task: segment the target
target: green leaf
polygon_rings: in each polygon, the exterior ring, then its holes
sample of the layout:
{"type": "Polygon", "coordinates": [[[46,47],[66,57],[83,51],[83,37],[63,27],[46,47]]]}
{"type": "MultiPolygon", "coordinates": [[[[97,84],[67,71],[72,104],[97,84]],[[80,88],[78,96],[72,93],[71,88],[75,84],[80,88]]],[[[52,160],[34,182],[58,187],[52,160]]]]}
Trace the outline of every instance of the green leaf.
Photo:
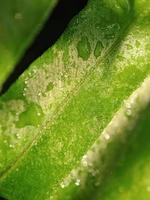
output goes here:
{"type": "Polygon", "coordinates": [[[36,34],[39,30],[41,27],[43,22],[47,16],[52,10],[57,1],[55,0],[46,0],[42,1],[38,0],[39,1],[31,0],[12,0],[14,1],[7,0],[3,0],[1,1],[0,12],[0,86],[2,85],[5,80],[11,72],[19,59],[20,59],[26,49],[32,41],[36,34]]]}
{"type": "MultiPolygon", "coordinates": [[[[116,128],[110,126],[114,139],[110,148],[103,151],[107,158],[99,162],[99,157],[96,157],[97,153],[93,154],[92,158],[98,158],[94,164],[95,174],[97,169],[105,169],[98,172],[96,180],[89,176],[86,169],[84,169],[80,179],[66,187],[66,177],[70,177],[71,170],[78,168],[80,161],[85,159],[84,155],[99,136],[103,138],[101,134],[110,121],[114,124],[112,119],[115,114],[123,105],[123,101],[129,97],[141,84],[150,72],[150,32],[149,28],[150,22],[149,18],[150,4],[148,0],[137,0],[133,1],[121,0],[90,0],[87,6],[78,16],[74,18],[65,32],[55,45],[50,49],[40,58],[33,63],[30,67],[0,100],[0,162],[0,170],[1,174],[0,185],[0,191],[1,195],[9,199],[13,200],[70,199],[111,199],[132,199],[133,195],[129,192],[126,196],[117,192],[120,190],[118,181],[122,181],[121,186],[124,192],[128,190],[128,185],[124,187],[128,178],[127,174],[130,164],[134,165],[134,161],[139,159],[145,166],[146,161],[142,151],[140,157],[135,153],[140,152],[139,147],[144,148],[148,153],[148,145],[140,147],[140,133],[146,129],[144,138],[148,137],[148,129],[145,128],[144,119],[148,119],[149,111],[143,111],[147,104],[149,97],[145,95],[148,90],[141,89],[136,93],[140,96],[139,104],[135,102],[134,111],[128,105],[125,113],[118,117],[117,122],[121,128],[121,137],[114,133],[116,128]],[[100,177],[104,180],[109,181],[100,184],[100,188],[94,186],[100,177]],[[117,156],[121,157],[122,168],[116,165],[117,156]],[[78,188],[83,175],[86,184],[78,188]],[[136,138],[129,136],[136,133],[138,133],[136,138]],[[124,146],[124,153],[121,152],[120,146],[124,146]],[[130,155],[129,153],[133,145],[133,150],[130,155]],[[130,131],[125,130],[131,127],[130,131]],[[127,120],[122,122],[122,118],[127,120]],[[119,177],[119,173],[124,175],[119,177]],[[130,126],[134,123],[134,127],[130,126]]],[[[133,186],[136,182],[133,181],[132,187],[135,192],[135,196],[138,195],[140,184],[135,190],[133,186]]],[[[144,171],[144,177],[141,184],[145,181],[149,174],[144,171]]],[[[142,198],[149,199],[144,190],[141,195],[142,198]]],[[[131,168],[130,175],[136,176],[137,171],[133,168],[133,174],[131,168]]],[[[102,148],[103,142],[100,141],[96,149],[102,148]]],[[[104,133],[106,144],[110,136],[104,133]]],[[[148,82],[144,88],[148,88],[148,82]]],[[[75,174],[73,178],[79,176],[75,174]]],[[[101,150],[99,154],[101,158],[101,150]]]]}
{"type": "Polygon", "coordinates": [[[149,123],[150,111],[150,89],[149,91],[150,77],[144,81],[141,87],[137,89],[125,103],[123,107],[119,110],[88,152],[84,155],[78,168],[72,170],[72,172],[61,182],[62,189],[59,194],[55,193],[54,199],[92,199],[97,200],[104,199],[102,200],[111,199],[119,200],[128,199],[130,200],[135,199],[150,199],[150,172],[149,174],[150,160],[149,156],[150,148],[149,141],[150,137],[149,132],[150,127],[149,123]]]}

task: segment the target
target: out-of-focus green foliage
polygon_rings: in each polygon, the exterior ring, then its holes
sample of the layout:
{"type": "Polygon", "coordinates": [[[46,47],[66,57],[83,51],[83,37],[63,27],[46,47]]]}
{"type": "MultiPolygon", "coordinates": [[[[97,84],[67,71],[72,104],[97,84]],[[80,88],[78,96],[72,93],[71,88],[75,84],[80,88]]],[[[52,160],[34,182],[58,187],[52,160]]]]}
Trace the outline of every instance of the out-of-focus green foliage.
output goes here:
{"type": "Polygon", "coordinates": [[[21,57],[28,46],[32,41],[34,39],[35,35],[39,30],[41,27],[44,20],[47,16],[49,12],[51,12],[53,8],[57,1],[55,0],[19,0],[1,0],[0,5],[0,87],[13,69],[15,65],[20,58],[21,57]]]}

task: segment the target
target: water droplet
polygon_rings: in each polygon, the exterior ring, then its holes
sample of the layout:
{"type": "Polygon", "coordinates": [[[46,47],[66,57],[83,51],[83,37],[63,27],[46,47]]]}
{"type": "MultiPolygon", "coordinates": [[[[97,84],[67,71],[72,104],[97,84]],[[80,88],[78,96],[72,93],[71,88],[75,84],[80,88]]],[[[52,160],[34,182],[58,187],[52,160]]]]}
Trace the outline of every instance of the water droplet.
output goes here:
{"type": "Polygon", "coordinates": [[[40,91],[38,94],[39,98],[42,94],[40,91]]]}
{"type": "Polygon", "coordinates": [[[37,115],[40,116],[41,114],[42,113],[38,112],[37,115]]]}
{"type": "Polygon", "coordinates": [[[132,113],[131,104],[129,102],[125,102],[125,108],[126,106],[125,113],[127,117],[128,117],[132,115],[132,113]]]}
{"type": "Polygon", "coordinates": [[[14,148],[14,145],[10,144],[9,146],[10,148],[14,148]]]}
{"type": "Polygon", "coordinates": [[[87,155],[84,155],[82,159],[82,161],[81,161],[83,166],[86,167],[88,166],[87,155]]]}
{"type": "Polygon", "coordinates": [[[91,172],[91,173],[94,178],[97,174],[98,176],[99,171],[94,169],[92,169],[91,172]]]}
{"type": "Polygon", "coordinates": [[[108,140],[110,139],[110,135],[106,133],[105,135],[104,133],[104,137],[107,141],[108,140]]]}
{"type": "Polygon", "coordinates": [[[65,186],[63,182],[60,184],[61,188],[64,188],[65,186]]]}
{"type": "Polygon", "coordinates": [[[80,179],[76,179],[75,185],[78,186],[80,185],[80,179]]]}
{"type": "Polygon", "coordinates": [[[126,111],[126,115],[129,116],[133,115],[132,114],[132,113],[131,109],[127,109],[126,111]]]}
{"type": "Polygon", "coordinates": [[[30,73],[32,72],[28,72],[29,77],[31,77],[32,74],[30,73]]]}
{"type": "Polygon", "coordinates": [[[61,188],[64,188],[68,186],[69,182],[66,180],[62,181],[60,184],[61,188]]]}
{"type": "Polygon", "coordinates": [[[78,56],[82,58],[83,60],[87,60],[89,58],[91,51],[91,47],[87,37],[82,37],[80,41],[78,42],[77,46],[78,56]]]}
{"type": "Polygon", "coordinates": [[[17,139],[20,139],[21,137],[21,136],[18,132],[16,135],[17,139]]]}
{"type": "Polygon", "coordinates": [[[94,54],[94,55],[96,58],[100,56],[103,48],[103,44],[99,41],[98,41],[95,47],[94,54]]]}
{"type": "Polygon", "coordinates": [[[28,82],[26,79],[25,82],[26,86],[28,82]]]}

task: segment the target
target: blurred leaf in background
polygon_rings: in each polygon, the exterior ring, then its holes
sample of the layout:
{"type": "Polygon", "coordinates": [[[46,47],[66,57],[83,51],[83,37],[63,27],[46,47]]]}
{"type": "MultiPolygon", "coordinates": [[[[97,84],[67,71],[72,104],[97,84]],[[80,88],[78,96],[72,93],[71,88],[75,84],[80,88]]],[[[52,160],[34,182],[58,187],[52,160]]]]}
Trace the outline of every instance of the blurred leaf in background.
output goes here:
{"type": "Polygon", "coordinates": [[[49,12],[51,12],[55,5],[57,1],[55,0],[41,0],[43,1],[38,0],[34,1],[35,0],[12,0],[14,1],[8,0],[1,0],[0,5],[0,86],[2,85],[5,80],[12,71],[14,67],[25,51],[34,38],[36,34],[40,29],[49,12]]]}

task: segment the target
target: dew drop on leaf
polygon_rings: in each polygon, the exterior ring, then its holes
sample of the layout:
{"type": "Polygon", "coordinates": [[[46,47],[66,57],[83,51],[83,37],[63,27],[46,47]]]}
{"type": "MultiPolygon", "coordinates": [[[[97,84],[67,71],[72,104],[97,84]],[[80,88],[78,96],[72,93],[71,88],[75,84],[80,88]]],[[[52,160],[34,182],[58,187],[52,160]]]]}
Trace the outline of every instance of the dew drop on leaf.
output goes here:
{"type": "Polygon", "coordinates": [[[85,168],[86,167],[88,166],[87,155],[84,155],[82,159],[82,164],[85,168]]]}
{"type": "Polygon", "coordinates": [[[125,106],[126,108],[125,113],[127,117],[130,117],[132,114],[132,108],[130,103],[129,102],[125,102],[125,106]]]}
{"type": "Polygon", "coordinates": [[[104,136],[105,139],[108,140],[110,139],[110,135],[106,133],[104,136]]]}
{"type": "Polygon", "coordinates": [[[78,186],[80,185],[80,179],[76,179],[75,185],[78,186]]]}
{"type": "Polygon", "coordinates": [[[14,148],[14,145],[13,144],[9,144],[10,149],[11,148],[14,148]]]}
{"type": "Polygon", "coordinates": [[[62,187],[60,188],[64,188],[68,186],[69,182],[67,180],[63,180],[65,181],[61,182],[60,186],[62,187]]]}
{"type": "Polygon", "coordinates": [[[20,139],[21,138],[21,134],[19,133],[17,133],[16,136],[17,139],[20,139]]]}
{"type": "Polygon", "coordinates": [[[126,116],[128,116],[128,117],[132,115],[132,111],[129,109],[127,109],[126,112],[126,116]]]}

